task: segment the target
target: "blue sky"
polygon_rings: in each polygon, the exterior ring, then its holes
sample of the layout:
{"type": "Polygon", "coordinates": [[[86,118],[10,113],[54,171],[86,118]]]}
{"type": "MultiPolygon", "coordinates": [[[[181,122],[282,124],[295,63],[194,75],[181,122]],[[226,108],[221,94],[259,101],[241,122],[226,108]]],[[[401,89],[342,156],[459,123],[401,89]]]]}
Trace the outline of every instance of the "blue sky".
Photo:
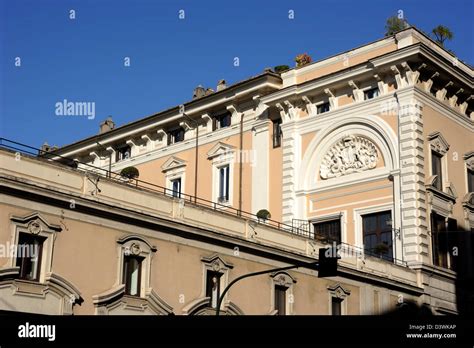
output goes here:
{"type": "Polygon", "coordinates": [[[446,46],[455,52],[461,60],[474,64],[473,23],[473,1],[405,0],[274,1],[140,0],[133,1],[107,0],[56,1],[50,0],[0,0],[0,118],[0,136],[38,147],[44,142],[61,146],[98,133],[98,124],[110,114],[118,126],[191,100],[193,88],[199,84],[215,89],[218,79],[224,79],[231,84],[263,72],[264,68],[282,64],[294,65],[293,59],[297,54],[306,52],[316,60],[356,47],[383,37],[385,20],[401,9],[408,22],[427,32],[440,23],[450,27],[456,38],[446,46]],[[95,119],[89,119],[85,116],[57,116],[55,104],[65,99],[75,102],[95,102],[95,119]],[[69,17],[71,8],[76,11],[76,17],[73,21],[69,17]],[[130,67],[124,67],[124,57],[130,57],[130,67]],[[288,10],[294,10],[294,20],[288,19],[288,10]],[[21,67],[15,66],[15,57],[21,57],[21,67]],[[240,66],[234,67],[234,57],[239,57],[240,66]],[[180,10],[184,10],[185,19],[178,18],[180,10]]]}

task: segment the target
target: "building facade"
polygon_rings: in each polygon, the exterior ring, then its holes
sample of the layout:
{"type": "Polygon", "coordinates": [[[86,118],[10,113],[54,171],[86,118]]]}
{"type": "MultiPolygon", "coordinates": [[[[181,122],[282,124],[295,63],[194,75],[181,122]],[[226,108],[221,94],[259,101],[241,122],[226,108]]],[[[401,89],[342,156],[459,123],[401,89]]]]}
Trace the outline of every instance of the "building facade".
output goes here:
{"type": "Polygon", "coordinates": [[[10,254],[0,260],[0,310],[56,314],[214,314],[217,298],[228,283],[242,274],[302,262],[316,262],[319,248],[335,244],[341,251],[338,277],[318,278],[315,271],[303,268],[250,278],[235,285],[225,297],[222,309],[225,314],[383,314],[409,301],[429,307],[434,314],[459,313],[459,269],[464,272],[473,259],[462,259],[474,228],[474,142],[473,69],[412,27],[396,34],[352,50],[281,74],[270,71],[227,87],[222,80],[215,91],[198,87],[191,101],[116,129],[111,118],[102,123],[99,134],[56,150],[43,149],[39,156],[29,156],[17,150],[1,150],[1,222],[0,241],[6,246],[31,246],[38,258],[10,254]],[[116,174],[131,166],[139,170],[138,180],[116,174]]]}

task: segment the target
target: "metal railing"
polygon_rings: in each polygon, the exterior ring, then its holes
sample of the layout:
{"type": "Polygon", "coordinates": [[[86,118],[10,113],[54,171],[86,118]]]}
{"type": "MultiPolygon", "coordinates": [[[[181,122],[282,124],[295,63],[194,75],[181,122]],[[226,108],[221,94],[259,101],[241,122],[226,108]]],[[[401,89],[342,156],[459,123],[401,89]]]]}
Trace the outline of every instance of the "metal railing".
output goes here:
{"type": "MultiPolygon", "coordinates": [[[[249,220],[255,223],[271,227],[283,232],[303,237],[311,240],[315,240],[315,236],[306,220],[293,220],[300,223],[293,223],[291,225],[270,219],[263,220],[256,215],[233,207],[227,204],[223,204],[180,192],[179,197],[175,197],[176,193],[172,188],[168,188],[138,179],[126,179],[120,173],[94,166],[90,164],[78,161],[58,154],[53,151],[49,152],[27,145],[1,137],[0,138],[0,147],[14,151],[19,155],[24,155],[44,159],[48,161],[58,163],[83,173],[99,175],[107,179],[123,184],[127,183],[132,187],[148,191],[165,196],[171,199],[178,199],[188,203],[194,205],[229,215],[249,220]]],[[[387,259],[374,254],[360,247],[341,242],[339,244],[341,249],[360,255],[374,256],[383,260],[406,265],[406,262],[393,258],[387,259]]]]}

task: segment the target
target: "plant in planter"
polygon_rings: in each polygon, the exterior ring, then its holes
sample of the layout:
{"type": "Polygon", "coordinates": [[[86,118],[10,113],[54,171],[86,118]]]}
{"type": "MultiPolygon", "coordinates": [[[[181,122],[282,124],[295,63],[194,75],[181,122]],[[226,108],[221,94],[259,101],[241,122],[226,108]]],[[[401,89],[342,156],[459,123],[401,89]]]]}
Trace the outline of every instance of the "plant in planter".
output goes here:
{"type": "Polygon", "coordinates": [[[262,209],[258,211],[256,215],[259,220],[265,222],[266,220],[271,218],[271,215],[269,211],[265,209],[262,209]]]}
{"type": "Polygon", "coordinates": [[[306,65],[312,62],[312,59],[308,54],[304,53],[297,56],[296,55],[295,61],[297,65],[297,67],[301,67],[306,65]]]}
{"type": "Polygon", "coordinates": [[[378,256],[382,257],[382,255],[388,253],[389,249],[388,245],[383,243],[375,245],[373,249],[375,254],[380,255],[378,256]]]}
{"type": "Polygon", "coordinates": [[[274,71],[277,73],[281,73],[285,71],[290,69],[291,68],[287,65],[279,65],[274,67],[274,71]]]}
{"type": "MultiPolygon", "coordinates": [[[[135,179],[139,177],[139,170],[136,168],[132,166],[131,167],[127,167],[121,170],[120,175],[125,178],[129,180],[131,180],[135,179]]],[[[138,182],[137,180],[137,184],[138,186],[138,182]]]]}

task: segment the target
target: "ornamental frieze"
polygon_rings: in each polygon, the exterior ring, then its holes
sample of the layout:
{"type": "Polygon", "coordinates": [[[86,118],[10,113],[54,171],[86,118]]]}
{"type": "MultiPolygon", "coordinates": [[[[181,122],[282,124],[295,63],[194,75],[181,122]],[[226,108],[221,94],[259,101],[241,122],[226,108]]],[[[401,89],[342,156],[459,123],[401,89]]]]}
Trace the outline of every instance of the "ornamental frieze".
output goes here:
{"type": "Polygon", "coordinates": [[[372,169],[377,166],[378,156],[378,152],[376,147],[369,139],[359,136],[346,136],[333,145],[326,153],[320,166],[320,175],[322,179],[327,179],[372,169]]]}

